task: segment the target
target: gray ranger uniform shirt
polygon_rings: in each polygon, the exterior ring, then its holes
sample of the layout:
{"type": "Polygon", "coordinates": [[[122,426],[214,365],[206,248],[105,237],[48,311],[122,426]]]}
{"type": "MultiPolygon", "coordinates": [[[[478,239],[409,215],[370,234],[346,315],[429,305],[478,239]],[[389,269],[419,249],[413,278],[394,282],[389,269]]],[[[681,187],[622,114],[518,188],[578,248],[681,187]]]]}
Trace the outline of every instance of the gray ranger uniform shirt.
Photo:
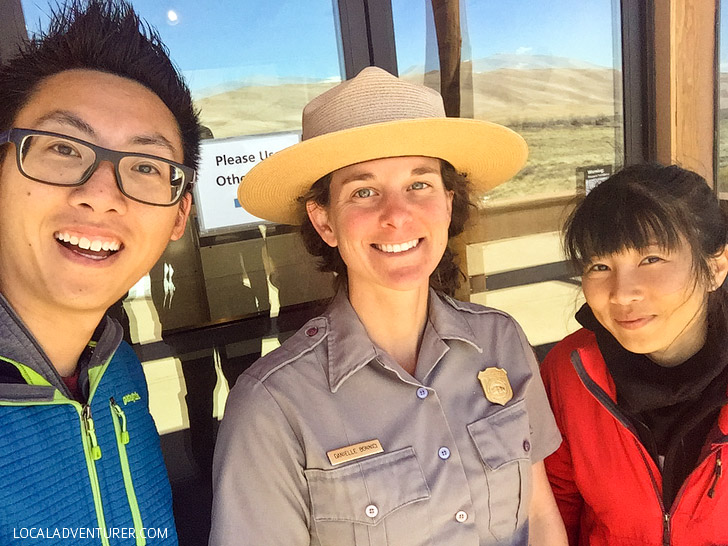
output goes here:
{"type": "Polygon", "coordinates": [[[454,300],[431,291],[428,317],[414,377],[403,370],[389,355],[372,343],[342,289],[324,315],[311,320],[287,342],[243,372],[230,394],[215,450],[213,519],[210,545],[252,545],[257,546],[342,545],[393,546],[527,544],[527,521],[531,487],[531,465],[555,451],[561,440],[543,389],[534,355],[518,324],[504,312],[454,300]],[[495,367],[505,369],[514,395],[505,405],[489,402],[477,374],[482,370],[495,367]]]}

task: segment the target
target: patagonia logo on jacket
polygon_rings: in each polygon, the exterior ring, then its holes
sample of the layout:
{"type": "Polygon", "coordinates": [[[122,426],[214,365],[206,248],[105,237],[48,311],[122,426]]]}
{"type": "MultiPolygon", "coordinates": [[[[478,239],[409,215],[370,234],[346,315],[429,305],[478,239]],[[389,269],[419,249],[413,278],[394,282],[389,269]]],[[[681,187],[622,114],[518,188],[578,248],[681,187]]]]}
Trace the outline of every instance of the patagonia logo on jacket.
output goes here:
{"type": "Polygon", "coordinates": [[[130,403],[135,402],[141,399],[140,395],[135,391],[134,391],[123,396],[122,400],[124,405],[126,405],[130,403]]]}

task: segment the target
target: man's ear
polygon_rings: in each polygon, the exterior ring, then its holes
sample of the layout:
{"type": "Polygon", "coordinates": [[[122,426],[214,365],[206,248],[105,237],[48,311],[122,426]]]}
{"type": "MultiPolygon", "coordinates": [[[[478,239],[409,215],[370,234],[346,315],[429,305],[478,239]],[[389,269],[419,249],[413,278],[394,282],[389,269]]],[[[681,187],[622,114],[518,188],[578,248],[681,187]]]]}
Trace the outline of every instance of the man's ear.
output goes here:
{"type": "Polygon", "coordinates": [[[306,202],[306,212],[313,226],[322,239],[331,247],[336,247],[338,244],[334,230],[329,221],[328,210],[324,207],[314,201],[310,200],[306,202]]]}
{"type": "Polygon", "coordinates": [[[718,289],[724,282],[728,273],[728,246],[722,249],[721,251],[711,258],[711,264],[712,282],[711,291],[718,289]]]}
{"type": "Polygon", "coordinates": [[[182,198],[178,206],[177,215],[175,219],[175,223],[169,240],[175,241],[179,239],[183,236],[191,207],[192,200],[191,193],[187,192],[182,198]]]}

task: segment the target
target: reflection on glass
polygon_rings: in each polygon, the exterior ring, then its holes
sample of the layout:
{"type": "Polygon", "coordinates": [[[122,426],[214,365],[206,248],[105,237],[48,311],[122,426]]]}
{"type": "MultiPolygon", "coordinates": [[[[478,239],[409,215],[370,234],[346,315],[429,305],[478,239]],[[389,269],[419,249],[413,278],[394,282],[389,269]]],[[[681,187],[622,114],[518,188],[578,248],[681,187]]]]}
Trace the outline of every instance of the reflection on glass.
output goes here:
{"type": "MultiPolygon", "coordinates": [[[[257,0],[243,0],[208,3],[195,0],[177,0],[170,2],[155,0],[132,0],[135,10],[158,30],[173,59],[181,69],[191,89],[203,123],[216,138],[300,129],[301,108],[313,97],[341,81],[336,4],[334,0],[280,0],[265,2],[257,0]]],[[[23,11],[31,34],[47,25],[47,3],[33,0],[22,0],[23,11]]]]}
{"type": "MultiPolygon", "coordinates": [[[[512,128],[524,136],[529,145],[530,153],[528,164],[514,180],[497,188],[487,196],[491,200],[574,191],[583,168],[598,165],[618,166],[622,161],[621,61],[617,2],[602,0],[587,3],[576,0],[498,2],[494,0],[461,0],[459,13],[462,44],[460,71],[460,115],[497,122],[512,128]]],[[[440,62],[432,8],[429,0],[401,0],[393,3],[396,42],[399,72],[403,77],[425,83],[440,90],[440,62]]]]}
{"type": "Polygon", "coordinates": [[[449,96],[460,94],[453,115],[493,121],[514,129],[524,137],[530,149],[528,164],[514,179],[494,189],[481,200],[482,213],[467,248],[467,266],[471,284],[470,300],[505,310],[520,322],[534,346],[553,342],[579,327],[572,316],[581,302],[578,280],[571,279],[562,264],[559,226],[577,189],[584,189],[587,168],[591,177],[615,171],[623,161],[620,30],[619,2],[615,0],[555,0],[547,3],[539,0],[456,0],[433,2],[429,0],[399,0],[392,3],[398,66],[401,77],[436,88],[444,95],[447,109],[449,96]]]}

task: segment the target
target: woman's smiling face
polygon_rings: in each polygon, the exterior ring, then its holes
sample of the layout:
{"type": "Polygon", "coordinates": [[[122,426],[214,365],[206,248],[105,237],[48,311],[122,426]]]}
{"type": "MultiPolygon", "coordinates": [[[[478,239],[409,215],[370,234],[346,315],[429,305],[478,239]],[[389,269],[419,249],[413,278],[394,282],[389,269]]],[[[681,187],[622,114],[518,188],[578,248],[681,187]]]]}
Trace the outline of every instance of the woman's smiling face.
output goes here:
{"type": "Polygon", "coordinates": [[[326,243],[338,249],[346,265],[350,290],[376,286],[398,290],[421,289],[429,286],[429,276],[435,270],[447,246],[452,204],[452,193],[445,188],[442,179],[439,158],[408,156],[373,160],[349,166],[335,171],[331,176],[329,205],[325,208],[310,201],[307,207],[313,225],[326,243]]]}
{"type": "Polygon", "coordinates": [[[669,251],[654,244],[640,250],[628,249],[605,256],[592,257],[583,274],[582,285],[586,300],[598,320],[617,340],[626,349],[637,354],[645,354],[659,364],[667,366],[680,364],[700,349],[704,343],[707,324],[706,313],[708,288],[699,282],[694,271],[692,254],[684,239],[675,250],[669,251]]]}

